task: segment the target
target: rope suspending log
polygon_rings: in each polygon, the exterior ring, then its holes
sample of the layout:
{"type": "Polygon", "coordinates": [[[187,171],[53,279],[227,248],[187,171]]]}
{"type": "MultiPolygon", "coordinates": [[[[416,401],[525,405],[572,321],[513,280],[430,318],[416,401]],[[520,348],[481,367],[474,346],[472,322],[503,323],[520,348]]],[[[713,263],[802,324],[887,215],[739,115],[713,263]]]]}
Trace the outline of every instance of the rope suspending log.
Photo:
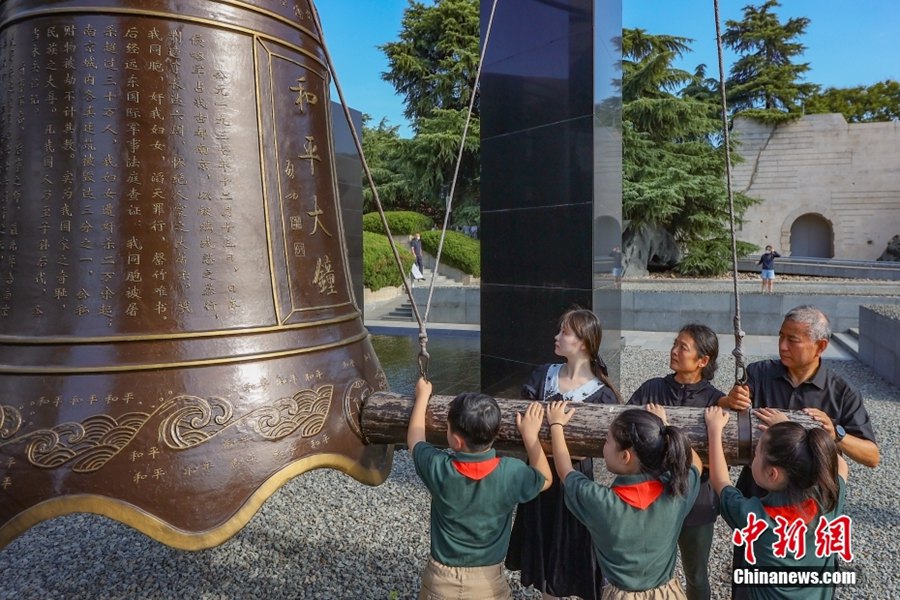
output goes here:
{"type": "Polygon", "coordinates": [[[742,343],[744,335],[741,325],[740,296],[738,286],[738,266],[737,247],[735,229],[735,217],[731,162],[729,130],[727,107],[722,39],[720,25],[719,4],[718,0],[714,0],[714,6],[719,75],[719,84],[723,130],[723,138],[730,227],[732,262],[732,271],[733,291],[735,304],[734,325],[735,347],[732,353],[735,358],[735,383],[741,385],[745,384],[747,380],[747,371],[744,362],[742,343]]]}

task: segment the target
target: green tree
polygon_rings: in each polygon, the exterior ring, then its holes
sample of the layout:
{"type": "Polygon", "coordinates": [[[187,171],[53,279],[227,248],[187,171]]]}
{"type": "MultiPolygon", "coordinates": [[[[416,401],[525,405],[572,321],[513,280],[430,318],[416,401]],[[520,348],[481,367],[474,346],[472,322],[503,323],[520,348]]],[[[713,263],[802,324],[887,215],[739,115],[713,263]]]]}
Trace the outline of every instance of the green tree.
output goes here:
{"type": "Polygon", "coordinates": [[[478,0],[437,0],[430,6],[415,0],[410,0],[403,17],[398,40],[381,46],[388,60],[389,70],[382,74],[382,78],[392,84],[400,95],[405,97],[405,116],[412,121],[414,129],[418,129],[421,120],[430,118],[434,109],[460,109],[468,106],[477,71],[480,52],[480,22],[478,0]]]}
{"type": "MultiPolygon", "coordinates": [[[[724,272],[731,264],[730,237],[728,233],[729,212],[724,174],[724,150],[716,144],[722,126],[717,116],[720,110],[701,68],[693,74],[673,67],[674,60],[689,51],[689,39],[668,35],[652,35],[640,29],[625,29],[623,33],[623,217],[631,222],[628,227],[633,232],[642,227],[662,226],[672,233],[683,249],[685,258],[678,269],[687,274],[708,275],[724,272]]],[[[735,194],[735,204],[738,217],[754,201],[741,194],[735,194]]],[[[742,245],[742,253],[751,249],[742,245]]]]}
{"type": "Polygon", "coordinates": [[[842,113],[848,122],[854,123],[888,121],[894,121],[900,119],[900,83],[893,80],[886,80],[867,87],[861,86],[849,88],[828,88],[824,91],[809,98],[805,107],[807,113],[842,113]]]}
{"type": "Polygon", "coordinates": [[[727,85],[729,106],[734,112],[743,111],[744,116],[772,122],[789,120],[801,116],[804,100],[818,91],[818,85],[801,81],[810,64],[794,62],[806,49],[797,39],[804,34],[810,20],[804,17],[790,18],[783,24],[773,10],[781,6],[777,0],[769,0],[760,6],[749,5],[745,7],[742,21],[727,20],[723,42],[738,54],[740,58],[732,65],[727,85]]]}
{"type": "MultiPolygon", "coordinates": [[[[410,118],[415,136],[403,145],[403,157],[409,170],[411,184],[409,189],[415,199],[415,209],[442,221],[446,197],[452,182],[480,54],[480,23],[479,4],[477,0],[437,0],[431,6],[412,0],[404,13],[398,40],[381,46],[388,59],[389,70],[381,75],[404,97],[406,118],[410,118]]],[[[480,144],[478,101],[476,97],[453,200],[454,207],[469,211],[479,203],[480,144]]]]}
{"type": "MultiPolygon", "coordinates": [[[[390,126],[384,118],[376,127],[369,127],[369,115],[363,115],[362,145],[372,176],[379,193],[379,197],[385,210],[395,210],[414,209],[416,204],[415,179],[405,154],[405,147],[409,142],[398,135],[399,126],[390,126]]],[[[369,212],[377,210],[372,189],[368,186],[368,181],[364,179],[363,190],[364,211],[369,212]]]]}

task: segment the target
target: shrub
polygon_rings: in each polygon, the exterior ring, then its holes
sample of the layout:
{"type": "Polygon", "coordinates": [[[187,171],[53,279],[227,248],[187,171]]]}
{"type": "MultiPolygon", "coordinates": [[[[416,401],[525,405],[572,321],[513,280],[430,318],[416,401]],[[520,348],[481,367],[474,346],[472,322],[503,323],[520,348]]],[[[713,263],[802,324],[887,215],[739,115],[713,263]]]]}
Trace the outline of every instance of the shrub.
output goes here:
{"type": "MultiPolygon", "coordinates": [[[[411,235],[417,232],[424,232],[430,230],[433,225],[432,219],[424,215],[410,211],[385,211],[385,216],[392,235],[411,235]]],[[[363,215],[363,230],[374,233],[386,234],[380,216],[376,211],[363,215]]]]}
{"type": "MultiPolygon", "coordinates": [[[[447,264],[475,277],[481,277],[481,265],[480,242],[461,233],[447,230],[440,260],[442,264],[447,264]]],[[[441,231],[424,231],[421,235],[423,250],[436,257],[441,231]]]]}
{"type": "MultiPolygon", "coordinates": [[[[363,231],[363,262],[364,286],[372,291],[376,291],[387,286],[402,286],[404,275],[398,271],[397,265],[387,237],[385,235],[363,231]]],[[[403,274],[408,273],[414,261],[411,251],[396,243],[403,265],[403,274]]]]}

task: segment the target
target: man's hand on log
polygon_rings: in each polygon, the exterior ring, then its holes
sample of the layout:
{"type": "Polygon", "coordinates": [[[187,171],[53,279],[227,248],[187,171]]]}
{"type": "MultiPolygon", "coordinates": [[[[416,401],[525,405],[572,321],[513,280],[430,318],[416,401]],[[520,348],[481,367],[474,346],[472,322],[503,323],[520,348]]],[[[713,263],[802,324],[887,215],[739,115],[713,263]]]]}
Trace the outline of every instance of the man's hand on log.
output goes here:
{"type": "Polygon", "coordinates": [[[648,403],[645,408],[649,412],[650,412],[660,418],[665,426],[668,426],[668,423],[665,408],[661,405],[653,403],[648,403]]]}
{"type": "Polygon", "coordinates": [[[555,424],[566,425],[574,414],[577,409],[573,408],[566,413],[566,409],[569,408],[569,401],[555,401],[550,403],[550,405],[547,411],[547,417],[548,423],[551,427],[555,424]]]}
{"type": "Polygon", "coordinates": [[[829,435],[832,439],[836,438],[834,423],[828,415],[819,409],[813,408],[804,408],[803,411],[814,420],[821,423],[822,427],[829,435]]]}
{"type": "MultiPolygon", "coordinates": [[[[754,411],[754,415],[761,421],[757,428],[763,432],[776,423],[790,420],[783,412],[773,408],[761,408],[754,411]]],[[[830,419],[828,421],[830,424],[830,419]]]]}
{"type": "Polygon", "coordinates": [[[523,441],[527,444],[531,442],[538,442],[538,434],[544,418],[544,407],[538,402],[531,402],[527,408],[524,416],[518,412],[516,414],[516,424],[521,434],[523,441]]]}
{"type": "Polygon", "coordinates": [[[733,410],[740,411],[745,410],[751,407],[751,400],[749,387],[746,385],[735,385],[730,391],[728,395],[721,398],[719,402],[719,406],[729,408],[733,410]]]}

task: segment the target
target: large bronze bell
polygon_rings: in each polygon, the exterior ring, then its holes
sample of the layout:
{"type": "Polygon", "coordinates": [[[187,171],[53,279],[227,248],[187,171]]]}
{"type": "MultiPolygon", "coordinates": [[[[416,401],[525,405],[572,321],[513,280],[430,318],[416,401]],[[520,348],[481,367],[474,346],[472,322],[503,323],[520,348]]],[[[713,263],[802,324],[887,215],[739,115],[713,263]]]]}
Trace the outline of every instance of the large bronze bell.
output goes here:
{"type": "Polygon", "coordinates": [[[359,425],[359,404],[369,392],[388,388],[351,292],[333,160],[328,71],[311,4],[306,0],[129,0],[6,0],[0,4],[0,468],[0,547],[39,521],[74,511],[99,513],[120,520],[169,545],[189,549],[207,548],[232,536],[282,483],[303,471],[324,466],[337,468],[368,484],[381,483],[391,469],[391,446],[364,444],[359,425]]]}

